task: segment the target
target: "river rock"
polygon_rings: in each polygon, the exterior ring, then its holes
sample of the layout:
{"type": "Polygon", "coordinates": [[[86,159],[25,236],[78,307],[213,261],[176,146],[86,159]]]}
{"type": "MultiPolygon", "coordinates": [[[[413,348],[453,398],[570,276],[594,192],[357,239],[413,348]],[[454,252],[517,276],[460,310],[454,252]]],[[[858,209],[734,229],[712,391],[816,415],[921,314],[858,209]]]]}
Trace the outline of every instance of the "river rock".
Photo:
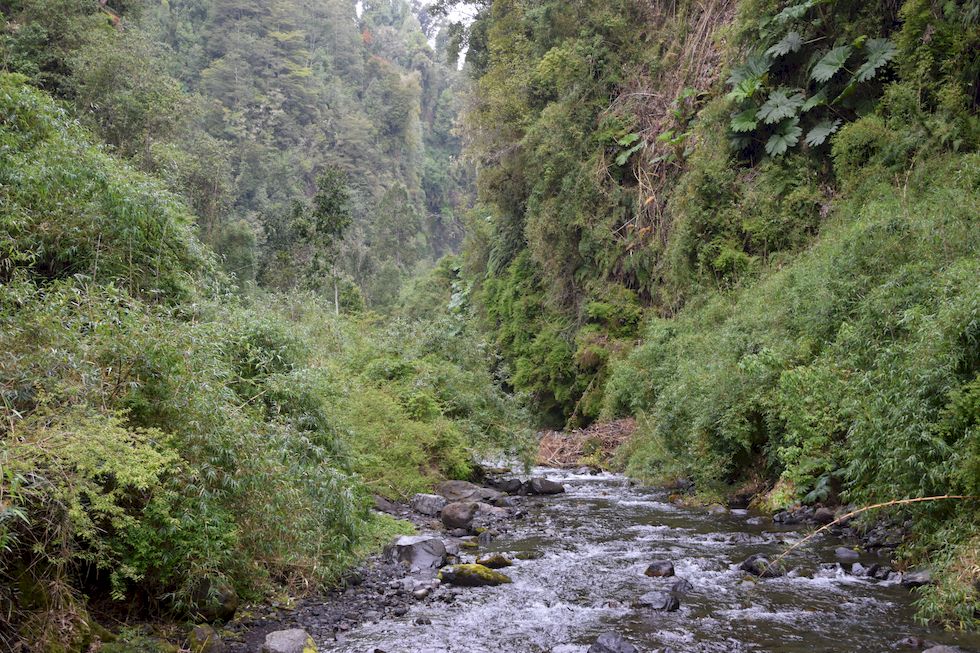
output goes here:
{"type": "Polygon", "coordinates": [[[932,576],[930,571],[926,570],[917,570],[902,574],[901,584],[905,587],[910,588],[921,587],[932,583],[932,576]]]}
{"type": "Polygon", "coordinates": [[[452,480],[440,483],[436,488],[436,492],[443,497],[450,503],[461,502],[485,502],[492,503],[503,496],[502,492],[489,488],[479,486],[465,481],[452,480]]]}
{"type": "Polygon", "coordinates": [[[443,508],[448,502],[443,496],[432,494],[415,494],[410,503],[412,509],[421,514],[433,517],[437,517],[443,508]]]}
{"type": "Polygon", "coordinates": [[[836,518],[835,512],[829,508],[825,507],[820,507],[814,512],[813,519],[818,523],[826,525],[834,521],[836,518]]]}
{"type": "Polygon", "coordinates": [[[608,632],[599,636],[595,643],[588,649],[588,653],[638,653],[638,649],[627,641],[618,633],[608,632]]]}
{"type": "Polygon", "coordinates": [[[784,575],[784,570],[777,565],[772,565],[762,554],[754,554],[740,564],[741,570],[762,578],[772,578],[784,575]]]}
{"type": "Polygon", "coordinates": [[[669,577],[674,576],[675,572],[673,563],[669,561],[655,561],[648,566],[644,573],[647,577],[669,577]]]}
{"type": "Polygon", "coordinates": [[[672,592],[680,595],[688,593],[694,590],[694,587],[692,583],[686,579],[678,577],[671,585],[670,590],[672,592]]]}
{"type": "Polygon", "coordinates": [[[188,638],[188,647],[191,653],[225,653],[226,648],[217,631],[211,625],[197,625],[191,631],[188,638]]]}
{"type": "Polygon", "coordinates": [[[192,595],[192,616],[209,623],[218,622],[227,622],[233,618],[239,604],[239,598],[234,589],[227,583],[208,580],[201,581],[192,595]]]}
{"type": "Polygon", "coordinates": [[[441,539],[423,535],[415,536],[402,536],[393,543],[389,549],[389,556],[391,560],[404,563],[413,568],[424,569],[432,569],[440,567],[445,563],[447,552],[446,548],[441,539]]]}
{"type": "Polygon", "coordinates": [[[317,649],[314,641],[310,635],[304,630],[300,629],[291,629],[287,630],[277,631],[267,634],[261,650],[262,653],[317,653],[317,649]]]}
{"type": "Polygon", "coordinates": [[[676,596],[668,592],[654,591],[643,594],[638,601],[638,605],[660,611],[665,611],[670,612],[679,610],[680,603],[676,596]]]}
{"type": "Polygon", "coordinates": [[[441,512],[441,519],[444,525],[450,529],[467,529],[470,527],[478,509],[478,503],[471,501],[458,501],[446,505],[441,512]]]}
{"type": "Polygon", "coordinates": [[[476,512],[473,520],[483,525],[504,519],[509,515],[508,511],[504,508],[495,506],[482,502],[478,502],[476,512]]]}
{"type": "Polygon", "coordinates": [[[849,562],[858,560],[860,558],[860,554],[854,550],[843,546],[835,548],[835,556],[840,560],[849,562]]]}
{"type": "Polygon", "coordinates": [[[476,563],[491,569],[500,569],[514,565],[512,561],[502,554],[498,553],[494,553],[481,557],[477,558],[476,563]]]}
{"type": "Polygon", "coordinates": [[[514,478],[507,478],[505,479],[500,479],[493,482],[494,487],[499,490],[508,494],[520,494],[525,485],[520,479],[514,478]]]}
{"type": "Polygon", "coordinates": [[[528,493],[538,495],[551,495],[564,493],[566,488],[560,483],[546,478],[538,477],[530,479],[528,486],[528,493]]]}
{"type": "Polygon", "coordinates": [[[460,564],[443,568],[439,574],[439,580],[445,583],[468,587],[493,586],[513,582],[510,578],[504,574],[479,564],[460,564]]]}

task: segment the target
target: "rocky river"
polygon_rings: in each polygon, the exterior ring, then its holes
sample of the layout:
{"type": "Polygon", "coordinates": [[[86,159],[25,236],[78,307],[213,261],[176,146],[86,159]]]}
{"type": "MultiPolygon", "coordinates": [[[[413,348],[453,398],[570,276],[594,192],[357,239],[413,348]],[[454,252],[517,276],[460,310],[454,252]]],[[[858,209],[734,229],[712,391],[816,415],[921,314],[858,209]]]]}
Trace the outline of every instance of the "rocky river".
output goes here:
{"type": "MultiPolygon", "coordinates": [[[[407,565],[393,560],[378,563],[346,591],[301,607],[290,620],[312,634],[320,651],[347,653],[475,653],[480,652],[625,653],[629,651],[814,653],[824,651],[933,651],[980,651],[980,635],[951,633],[915,624],[910,578],[890,569],[888,559],[860,550],[859,543],[822,535],[790,553],[773,569],[753,562],[753,556],[772,560],[814,527],[782,524],[744,510],[685,508],[668,501],[668,491],[634,486],[624,476],[536,469],[535,478],[548,478],[564,486],[564,494],[510,497],[496,502],[506,507],[484,517],[498,525],[479,538],[463,537],[465,531],[440,529],[434,520],[415,515],[423,533],[429,526],[433,541],[407,565]],[[479,557],[512,564],[498,570],[513,582],[484,587],[462,587],[434,580],[442,558],[430,564],[428,555],[442,556],[444,546],[450,562],[472,562],[479,557]]],[[[442,506],[418,506],[429,513],[442,506]]]]}

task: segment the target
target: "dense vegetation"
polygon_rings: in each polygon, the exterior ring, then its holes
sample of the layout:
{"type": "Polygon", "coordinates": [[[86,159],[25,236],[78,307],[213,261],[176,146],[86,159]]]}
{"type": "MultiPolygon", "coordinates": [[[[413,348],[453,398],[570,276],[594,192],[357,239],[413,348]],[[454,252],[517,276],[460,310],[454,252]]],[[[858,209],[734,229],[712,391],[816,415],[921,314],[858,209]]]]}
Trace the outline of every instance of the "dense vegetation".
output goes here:
{"type": "MultiPolygon", "coordinates": [[[[703,499],[754,494],[760,506],[857,503],[946,494],[980,496],[980,9],[976,2],[801,0],[444,0],[434,6],[475,5],[475,22],[453,26],[421,2],[320,0],[0,0],[0,616],[0,646],[52,652],[81,650],[99,629],[91,616],[125,604],[140,615],[180,615],[228,587],[255,599],[283,587],[320,588],[402,525],[369,512],[371,494],[402,499],[446,477],[466,478],[481,452],[527,453],[528,424],[571,425],[635,415],[641,427],[618,457],[629,474],[655,482],[691,478],[703,499]]],[[[939,581],[921,593],[922,617],[961,627],[977,627],[980,512],[975,501],[942,501],[892,514],[915,525],[901,554],[907,564],[931,563],[939,581]]]]}
{"type": "MultiPolygon", "coordinates": [[[[285,587],[310,589],[336,580],[351,564],[404,525],[369,512],[371,494],[402,499],[445,478],[467,478],[481,453],[526,450],[526,428],[517,400],[500,392],[491,375],[489,354],[464,318],[467,304],[446,266],[414,281],[417,303],[397,295],[401,277],[454,241],[456,207],[466,205],[466,173],[453,167],[453,71],[439,67],[406,5],[396,2],[367,7],[361,21],[305,20],[305,28],[354,29],[351,48],[332,46],[311,63],[323,84],[348,97],[348,105],[316,98],[294,111],[268,106],[266,95],[283,92],[281,71],[255,65],[246,107],[193,91],[193,83],[166,74],[193,71],[152,34],[166,23],[148,6],[102,7],[96,2],[5,2],[2,60],[11,73],[0,73],[0,436],[0,648],[77,652],[100,632],[87,606],[128,606],[131,615],[183,615],[231,589],[254,599],[285,587]],[[422,128],[422,77],[383,57],[383,48],[428,72],[431,130],[422,128]],[[381,281],[383,266],[393,266],[384,287],[359,281],[344,257],[369,246],[357,270],[381,281]],[[328,109],[362,122],[361,131],[326,127],[327,116],[303,113],[328,109]],[[326,65],[328,53],[347,53],[360,68],[347,79],[326,65]],[[426,321],[380,317],[362,306],[393,307],[400,301],[406,315],[425,310],[426,321]],[[353,139],[354,155],[321,141],[328,133],[353,139]],[[235,113],[262,110],[282,123],[263,125],[235,113]],[[345,315],[335,315],[333,281],[339,277],[345,315]],[[238,264],[254,262],[259,287],[238,264]],[[235,132],[235,120],[256,129],[235,132]]],[[[243,19],[241,3],[199,3],[207,15],[190,21],[220,60],[216,30],[247,33],[218,19],[243,19]]],[[[199,73],[214,83],[245,80],[240,67],[233,76],[199,73]]],[[[255,32],[289,44],[302,36],[255,32]]],[[[263,49],[253,41],[240,52],[259,57],[263,49]]],[[[177,23],[172,32],[188,39],[189,24],[177,23]]],[[[198,52],[186,43],[174,52],[198,52]]]]}
{"type": "MultiPolygon", "coordinates": [[[[693,479],[703,497],[756,492],[773,509],[802,502],[861,503],[941,494],[978,495],[980,471],[977,389],[980,377],[979,213],[980,8],[974,3],[820,1],[580,2],[497,0],[478,4],[478,18],[462,35],[477,90],[467,120],[470,155],[479,163],[479,203],[471,218],[463,259],[482,323],[503,357],[503,371],[512,387],[529,393],[543,422],[572,425],[627,415],[640,416],[640,432],[619,458],[631,474],[653,480],[693,479]]],[[[911,564],[933,553],[941,581],[922,598],[923,615],[958,625],[977,625],[978,503],[946,501],[912,511],[918,537],[904,549],[911,564]]]]}

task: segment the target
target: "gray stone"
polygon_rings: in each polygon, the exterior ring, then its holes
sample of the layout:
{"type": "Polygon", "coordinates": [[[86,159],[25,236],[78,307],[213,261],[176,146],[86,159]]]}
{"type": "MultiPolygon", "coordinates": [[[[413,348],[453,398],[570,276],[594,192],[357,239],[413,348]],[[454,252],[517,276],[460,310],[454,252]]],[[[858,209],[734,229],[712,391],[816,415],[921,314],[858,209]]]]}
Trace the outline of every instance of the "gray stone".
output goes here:
{"type": "Polygon", "coordinates": [[[550,495],[564,493],[565,489],[562,484],[546,478],[538,477],[530,479],[528,486],[528,493],[538,495],[550,495]]]}
{"type": "Polygon", "coordinates": [[[225,653],[226,648],[215,628],[209,625],[197,625],[192,629],[188,639],[188,646],[191,653],[225,653]]]}
{"type": "Polygon", "coordinates": [[[835,555],[839,560],[846,561],[855,561],[860,558],[860,554],[855,550],[845,547],[837,547],[835,550],[835,555]]]}
{"type": "Polygon", "coordinates": [[[676,596],[668,592],[655,591],[643,594],[638,601],[639,606],[667,612],[677,611],[680,607],[680,603],[676,596]]]}
{"type": "Polygon", "coordinates": [[[436,488],[436,492],[451,503],[468,501],[473,502],[492,502],[504,496],[502,492],[489,488],[482,487],[465,481],[452,480],[440,483],[436,488]]]}
{"type": "Polygon", "coordinates": [[[772,578],[784,575],[784,570],[780,567],[776,565],[772,565],[765,557],[760,554],[754,554],[744,561],[739,567],[741,570],[762,578],[772,578]]]}
{"type": "Polygon", "coordinates": [[[817,523],[824,524],[828,524],[834,521],[836,517],[834,511],[825,507],[819,507],[814,514],[814,519],[817,523]]]}
{"type": "Polygon", "coordinates": [[[669,577],[674,576],[675,572],[673,563],[669,561],[655,561],[648,566],[644,573],[647,577],[669,577]]]}
{"type": "Polygon", "coordinates": [[[442,522],[448,529],[468,529],[471,525],[479,507],[477,502],[469,501],[459,501],[447,504],[442,510],[441,515],[442,522]]]}
{"type": "Polygon", "coordinates": [[[388,549],[388,555],[391,560],[404,563],[413,568],[424,569],[432,569],[440,567],[445,563],[447,553],[446,548],[441,539],[424,535],[416,536],[403,536],[397,539],[388,549]]]}
{"type": "Polygon", "coordinates": [[[637,648],[628,642],[618,633],[609,632],[601,635],[592,646],[588,649],[588,653],[638,653],[637,648]]]}
{"type": "Polygon", "coordinates": [[[417,494],[409,501],[412,509],[421,514],[433,517],[438,517],[443,507],[447,504],[447,500],[442,496],[433,494],[417,494]]]}
{"type": "Polygon", "coordinates": [[[317,653],[317,649],[314,641],[310,635],[304,630],[300,629],[291,629],[289,630],[275,631],[267,635],[261,650],[262,653],[317,653]]]}
{"type": "Polygon", "coordinates": [[[930,571],[926,570],[918,570],[905,573],[902,575],[901,584],[908,588],[912,588],[921,587],[932,583],[932,576],[930,571]]]}
{"type": "Polygon", "coordinates": [[[694,587],[692,583],[686,579],[678,577],[672,584],[670,588],[671,592],[679,595],[688,593],[694,590],[694,587]]]}

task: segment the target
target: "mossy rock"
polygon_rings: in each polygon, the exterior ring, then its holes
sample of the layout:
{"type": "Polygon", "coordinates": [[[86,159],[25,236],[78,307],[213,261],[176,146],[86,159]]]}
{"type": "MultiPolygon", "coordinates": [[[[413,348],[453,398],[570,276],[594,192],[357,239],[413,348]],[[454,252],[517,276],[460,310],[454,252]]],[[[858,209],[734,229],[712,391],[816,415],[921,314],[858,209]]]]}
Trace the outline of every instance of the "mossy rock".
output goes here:
{"type": "Polygon", "coordinates": [[[512,566],[513,562],[508,558],[502,554],[498,553],[494,553],[476,559],[476,564],[492,569],[499,569],[512,566]]]}
{"type": "Polygon", "coordinates": [[[471,587],[493,586],[511,583],[511,579],[504,574],[480,564],[460,564],[443,568],[439,574],[439,578],[442,582],[455,585],[471,587]]]}

